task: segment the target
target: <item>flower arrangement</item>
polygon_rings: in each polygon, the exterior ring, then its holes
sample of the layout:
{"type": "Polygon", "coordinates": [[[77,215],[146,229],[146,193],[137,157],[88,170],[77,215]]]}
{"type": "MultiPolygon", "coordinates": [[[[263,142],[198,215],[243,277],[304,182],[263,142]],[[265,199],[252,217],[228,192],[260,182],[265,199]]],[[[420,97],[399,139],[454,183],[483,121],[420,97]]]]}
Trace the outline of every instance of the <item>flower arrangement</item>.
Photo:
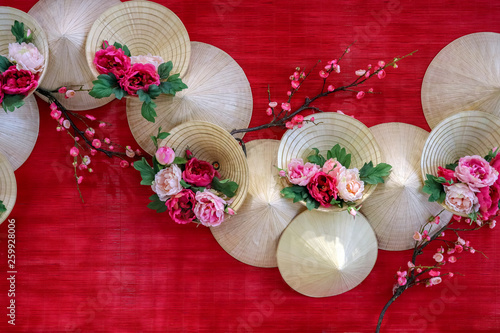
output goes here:
{"type": "Polygon", "coordinates": [[[8,49],[9,53],[7,57],[0,55],[0,102],[5,112],[9,111],[11,112],[24,105],[24,98],[37,88],[39,78],[44,68],[44,63],[45,59],[36,46],[31,43],[33,36],[31,30],[25,27],[23,23],[16,20],[12,26],[11,31],[16,39],[16,43],[9,43],[8,49]]]}
{"type": "Polygon", "coordinates": [[[101,49],[96,52],[93,63],[100,74],[93,83],[94,85],[89,94],[96,98],[110,97],[113,93],[117,99],[121,99],[125,96],[132,96],[137,97],[143,102],[141,113],[144,118],[151,122],[155,122],[156,113],[155,109],[156,105],[153,101],[161,94],[174,94],[188,87],[182,81],[178,74],[170,75],[173,65],[171,61],[165,62],[160,56],[144,55],[132,56],[127,46],[117,43],[110,45],[107,41],[103,41],[101,49]]]}
{"type": "Polygon", "coordinates": [[[351,154],[346,153],[346,149],[337,144],[328,151],[326,158],[320,154],[319,149],[313,147],[313,153],[308,156],[308,162],[304,163],[303,159],[295,158],[289,161],[286,169],[279,169],[279,176],[286,179],[292,186],[284,188],[280,193],[285,197],[291,199],[295,202],[304,201],[309,210],[316,209],[321,206],[327,208],[335,205],[341,208],[346,204],[350,213],[354,216],[359,208],[355,208],[356,202],[362,199],[364,190],[364,184],[376,184],[384,182],[384,177],[388,176],[393,166],[382,162],[374,167],[372,161],[365,163],[361,169],[353,168],[349,169],[351,162],[351,154]]]}
{"type": "Polygon", "coordinates": [[[477,155],[463,157],[453,163],[438,167],[437,177],[427,173],[423,192],[430,194],[429,201],[436,201],[445,205],[459,215],[468,216],[471,220],[480,224],[484,221],[487,221],[496,216],[499,210],[500,192],[500,181],[499,177],[500,167],[500,157],[498,154],[498,148],[493,148],[484,158],[477,155]]]}
{"type": "Polygon", "coordinates": [[[225,220],[225,214],[234,215],[235,211],[230,206],[231,198],[235,196],[239,185],[235,182],[228,179],[221,180],[216,163],[212,165],[206,161],[195,158],[190,151],[186,149],[186,159],[177,155],[171,147],[158,147],[158,140],[166,138],[170,133],[161,132],[161,126],[156,136],[151,136],[157,150],[152,160],[153,167],[144,158],[134,163],[134,168],[140,172],[142,177],[141,184],[150,186],[155,193],[148,199],[152,201],[148,204],[148,208],[155,210],[159,213],[167,211],[172,219],[179,224],[186,224],[192,222],[201,224],[208,227],[214,227],[220,225],[225,220]]]}

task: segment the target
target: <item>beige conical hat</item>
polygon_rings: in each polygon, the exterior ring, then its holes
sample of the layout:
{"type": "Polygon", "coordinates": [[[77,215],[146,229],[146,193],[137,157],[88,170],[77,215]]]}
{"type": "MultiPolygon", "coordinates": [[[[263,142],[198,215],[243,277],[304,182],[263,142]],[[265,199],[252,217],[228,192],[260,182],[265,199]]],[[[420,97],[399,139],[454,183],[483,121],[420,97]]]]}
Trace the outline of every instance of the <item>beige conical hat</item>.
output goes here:
{"type": "Polygon", "coordinates": [[[101,47],[103,40],[107,40],[111,44],[116,42],[127,45],[132,55],[146,55],[150,53],[155,56],[161,56],[165,62],[172,61],[173,65],[172,74],[179,73],[183,77],[187,70],[191,51],[189,36],[185,27],[177,15],[167,8],[159,4],[149,1],[128,1],[112,7],[102,13],[91,27],[86,44],[86,56],[88,65],[96,78],[99,74],[93,63],[95,54],[101,47]]]}
{"type": "Polygon", "coordinates": [[[15,171],[25,162],[30,155],[35,145],[39,131],[39,110],[34,96],[29,96],[24,100],[26,104],[12,112],[6,113],[0,106],[0,152],[6,156],[13,167],[15,171]]]}
{"type": "Polygon", "coordinates": [[[0,224],[8,217],[14,206],[17,196],[17,189],[16,180],[13,169],[11,165],[6,156],[0,153],[0,199],[3,203],[7,209],[7,211],[0,214],[0,224]]]}
{"type": "MultiPolygon", "coordinates": [[[[447,118],[436,126],[431,132],[426,141],[422,154],[421,162],[422,178],[426,180],[426,174],[431,174],[437,176],[438,167],[455,162],[460,158],[466,156],[478,155],[484,157],[493,147],[500,147],[500,117],[481,111],[467,111],[455,114],[447,118]]],[[[467,216],[466,214],[457,212],[453,210],[443,203],[443,207],[456,215],[467,216]]]]}
{"type": "MultiPolygon", "coordinates": [[[[44,69],[39,76],[38,85],[41,86],[46,75],[49,61],[49,49],[46,34],[38,22],[30,15],[20,10],[10,7],[0,6],[0,55],[8,57],[9,52],[8,47],[9,43],[14,43],[17,41],[11,32],[11,28],[16,20],[20,22],[24,23],[25,27],[30,29],[32,31],[33,39],[32,43],[37,47],[39,51],[44,57],[44,69]]],[[[33,92],[32,90],[27,96],[31,95],[33,92]]]]}
{"type": "MultiPolygon", "coordinates": [[[[320,152],[326,158],[327,151],[337,144],[346,149],[347,153],[351,153],[351,163],[350,168],[354,168],[361,169],[364,164],[372,161],[375,166],[382,162],[379,146],[369,129],[361,122],[351,117],[333,112],[327,112],[323,113],[319,113],[303,118],[307,120],[313,116],[317,125],[310,123],[305,123],[301,129],[296,128],[286,131],[281,140],[280,146],[278,151],[277,164],[279,168],[285,169],[292,158],[302,158],[306,162],[309,155],[313,152],[311,148],[317,148],[320,152]]],[[[365,184],[365,188],[363,196],[360,200],[356,201],[356,205],[360,204],[375,190],[376,185],[365,184]]],[[[320,206],[318,210],[327,211],[340,211],[348,209],[346,204],[344,207],[333,206],[326,208],[320,206]]]]}
{"type": "MultiPolygon", "coordinates": [[[[420,160],[424,145],[429,133],[421,128],[407,124],[394,122],[376,125],[370,128],[380,147],[384,162],[393,166],[392,171],[384,183],[379,184],[371,196],[363,202],[361,211],[366,217],[377,235],[379,249],[394,251],[406,250],[414,247],[413,235],[427,220],[431,216],[438,214],[443,208],[437,203],[430,203],[427,199],[428,195],[422,192],[423,183],[421,179],[420,160]]],[[[439,226],[444,226],[451,218],[452,214],[446,211],[440,214],[441,221],[439,226]]]]}
{"type": "Polygon", "coordinates": [[[231,206],[236,212],[240,208],[244,201],[248,191],[249,181],[249,173],[248,166],[244,152],[236,140],[227,131],[216,125],[208,122],[198,121],[190,121],[177,126],[170,131],[170,136],[160,142],[160,146],[168,146],[175,150],[177,156],[185,156],[185,150],[189,149],[197,159],[203,160],[213,164],[216,163],[221,167],[218,170],[222,179],[229,179],[237,183],[239,187],[233,199],[231,206]]]}
{"type": "Polygon", "coordinates": [[[246,144],[249,172],[249,188],[247,196],[237,215],[233,216],[228,223],[223,223],[217,227],[211,228],[212,233],[220,245],[233,257],[247,264],[259,267],[277,267],[276,254],[278,241],[283,231],[297,214],[304,210],[303,206],[295,204],[290,200],[281,197],[280,192],[282,188],[281,183],[277,178],[276,169],[276,157],[279,144],[279,140],[255,140],[246,144]]]}
{"type": "MultiPolygon", "coordinates": [[[[153,123],[145,120],[141,114],[142,101],[134,98],[127,99],[127,117],[132,134],[142,149],[151,154],[155,148],[150,139],[150,134],[157,131],[157,128],[161,126],[164,131],[168,131],[172,128],[186,121],[193,120],[208,121],[214,123],[229,131],[236,129],[248,127],[252,114],[253,103],[250,85],[243,70],[227,53],[211,45],[198,42],[191,42],[191,58],[188,70],[183,79],[188,88],[175,94],[177,96],[160,95],[155,102],[157,104],[156,111],[158,115],[153,123]]],[[[239,138],[244,136],[239,134],[239,138]]]]}
{"type": "MultiPolygon", "coordinates": [[[[96,79],[88,66],[85,55],[85,44],[87,36],[93,23],[104,10],[120,3],[120,0],[88,0],[84,1],[62,0],[40,0],[28,11],[40,24],[46,33],[50,52],[50,59],[42,86],[45,90],[53,91],[63,86],[73,85],[88,89],[92,88],[92,81],[96,79]]],[[[99,107],[113,100],[115,96],[99,99],[91,97],[87,91],[77,91],[73,98],[65,99],[63,94],[53,93],[64,107],[70,110],[86,110],[99,107]]],[[[37,93],[40,98],[47,100],[42,95],[37,93]]]]}
{"type": "Polygon", "coordinates": [[[484,111],[500,117],[500,34],[491,32],[483,32],[466,35],[455,40],[443,48],[432,61],[427,70],[423,79],[421,97],[424,114],[430,127],[434,128],[439,122],[456,113],[467,110],[475,110],[484,111]]]}
{"type": "Polygon", "coordinates": [[[328,213],[316,211],[306,211],[297,216],[284,231],[279,242],[277,256],[279,270],[283,278],[288,285],[299,293],[312,297],[324,297],[337,295],[353,289],[365,279],[374,267],[378,253],[376,236],[369,224],[362,214],[358,214],[355,219],[347,211],[328,213]]]}

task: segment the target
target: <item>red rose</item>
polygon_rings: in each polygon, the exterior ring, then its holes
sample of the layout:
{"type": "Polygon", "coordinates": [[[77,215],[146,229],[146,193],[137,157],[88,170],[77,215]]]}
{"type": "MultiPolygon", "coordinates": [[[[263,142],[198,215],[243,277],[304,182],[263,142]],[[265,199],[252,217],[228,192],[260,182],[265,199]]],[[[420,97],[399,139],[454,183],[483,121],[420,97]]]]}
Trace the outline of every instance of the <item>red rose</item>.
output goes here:
{"type": "Polygon", "coordinates": [[[478,200],[479,206],[480,204],[479,212],[481,215],[483,221],[488,221],[489,219],[497,214],[499,209],[498,206],[500,199],[500,182],[498,179],[492,186],[486,187],[481,188],[480,191],[475,194],[478,200]]]}
{"type": "Polygon", "coordinates": [[[186,164],[185,169],[182,174],[182,177],[186,182],[195,186],[208,186],[216,175],[218,176],[218,174],[215,170],[211,164],[205,161],[196,159],[197,158],[191,158],[186,164]]]}
{"type": "Polygon", "coordinates": [[[151,64],[134,63],[129,72],[124,75],[119,81],[121,88],[125,90],[128,94],[133,96],[137,96],[137,91],[141,89],[147,91],[151,84],[160,85],[160,79],[159,75],[156,70],[155,66],[151,64]]]}
{"type": "Polygon", "coordinates": [[[196,217],[194,213],[193,209],[196,203],[194,192],[188,189],[183,189],[177,194],[172,196],[166,203],[169,213],[170,217],[177,223],[182,224],[186,224],[192,222],[196,217]]]}
{"type": "Polygon", "coordinates": [[[17,70],[15,66],[10,66],[3,74],[2,85],[2,89],[3,93],[12,95],[21,94],[26,96],[30,91],[35,89],[38,84],[37,80],[35,76],[31,71],[25,70],[17,70]]]}
{"type": "Polygon", "coordinates": [[[307,188],[312,197],[319,202],[322,206],[327,207],[331,206],[330,202],[334,199],[338,199],[337,198],[338,191],[335,185],[336,183],[336,179],[321,171],[319,171],[311,178],[307,186],[307,188]]]}
{"type": "MultiPolygon", "coordinates": [[[[443,168],[439,166],[438,169],[438,177],[442,177],[446,179],[447,181],[452,180],[454,185],[457,181],[457,179],[454,171],[449,169],[443,168]]],[[[447,183],[443,183],[443,185],[447,186],[451,185],[447,183]]]]}
{"type": "Polygon", "coordinates": [[[4,102],[3,101],[4,96],[3,87],[3,77],[1,73],[0,75],[0,103],[4,102]]]}
{"type": "Polygon", "coordinates": [[[105,49],[102,49],[96,52],[94,59],[94,64],[97,70],[100,74],[104,74],[113,73],[118,79],[124,75],[130,70],[131,62],[129,57],[124,54],[124,51],[113,46],[109,46],[105,49]]]}

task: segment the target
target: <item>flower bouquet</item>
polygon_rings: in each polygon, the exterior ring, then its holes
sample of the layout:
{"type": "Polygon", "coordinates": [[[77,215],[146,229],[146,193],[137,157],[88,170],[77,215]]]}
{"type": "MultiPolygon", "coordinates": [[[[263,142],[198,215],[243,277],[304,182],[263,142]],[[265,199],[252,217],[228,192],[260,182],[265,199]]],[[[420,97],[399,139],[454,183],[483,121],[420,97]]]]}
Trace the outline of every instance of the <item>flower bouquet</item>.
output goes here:
{"type": "MultiPolygon", "coordinates": [[[[239,175],[239,180],[246,179],[243,183],[243,193],[240,188],[240,184],[228,178],[224,179],[219,172],[222,168],[220,163],[216,161],[210,162],[200,156],[220,152],[213,150],[213,143],[209,143],[206,149],[201,142],[195,149],[203,149],[200,153],[194,153],[189,149],[179,149],[176,153],[168,144],[176,145],[175,137],[166,139],[170,134],[161,131],[161,127],[156,136],[151,137],[157,149],[153,157],[151,166],[144,158],[140,161],[134,163],[134,168],[140,172],[142,179],[141,184],[150,186],[155,193],[150,198],[149,208],[162,212],[167,211],[174,222],[181,224],[192,222],[201,224],[205,226],[214,227],[219,225],[226,219],[226,215],[234,215],[236,209],[242,203],[248,184],[248,179],[239,175]],[[180,152],[185,150],[185,157],[181,156],[180,152]],[[160,145],[157,144],[160,139],[165,139],[160,145]]],[[[193,137],[188,132],[180,130],[180,136],[193,137]]],[[[248,170],[246,163],[242,169],[247,177],[248,170]]],[[[231,155],[232,151],[224,151],[221,155],[231,155]]],[[[187,124],[199,122],[189,122],[177,127],[183,127],[187,124]]],[[[243,153],[240,148],[236,153],[243,153]]],[[[231,138],[236,146],[238,146],[235,140],[231,138]]],[[[204,137],[199,137],[202,141],[204,137]]],[[[174,136],[175,127],[172,136],[174,136]]]]}
{"type": "Polygon", "coordinates": [[[121,99],[125,96],[130,96],[137,97],[143,102],[141,110],[142,116],[150,122],[155,122],[156,113],[155,109],[156,105],[153,101],[161,94],[174,94],[188,87],[179,79],[179,74],[170,75],[173,65],[171,61],[165,62],[160,56],[144,55],[132,56],[127,46],[117,43],[110,45],[106,40],[102,44],[102,49],[97,51],[94,58],[93,63],[99,75],[95,81],[93,81],[94,86],[89,93],[92,97],[99,98],[110,97],[113,93],[117,99],[121,99]]]}
{"type": "Polygon", "coordinates": [[[21,22],[16,20],[12,26],[11,31],[16,40],[16,43],[9,43],[7,56],[0,55],[0,100],[2,107],[5,111],[12,111],[24,105],[24,98],[32,94],[37,87],[46,64],[46,59],[32,42],[33,40],[33,32],[21,22]]]}

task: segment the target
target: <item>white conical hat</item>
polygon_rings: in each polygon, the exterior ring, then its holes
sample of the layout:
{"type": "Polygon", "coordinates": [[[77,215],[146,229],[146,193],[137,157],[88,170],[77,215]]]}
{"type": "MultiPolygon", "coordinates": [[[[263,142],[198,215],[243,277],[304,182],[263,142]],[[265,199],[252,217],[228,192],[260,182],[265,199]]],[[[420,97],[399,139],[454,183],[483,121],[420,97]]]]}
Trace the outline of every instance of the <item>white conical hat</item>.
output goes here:
{"type": "Polygon", "coordinates": [[[8,217],[14,206],[17,196],[17,186],[13,168],[7,158],[0,152],[0,199],[8,210],[6,212],[0,213],[0,224],[8,217]]]}

